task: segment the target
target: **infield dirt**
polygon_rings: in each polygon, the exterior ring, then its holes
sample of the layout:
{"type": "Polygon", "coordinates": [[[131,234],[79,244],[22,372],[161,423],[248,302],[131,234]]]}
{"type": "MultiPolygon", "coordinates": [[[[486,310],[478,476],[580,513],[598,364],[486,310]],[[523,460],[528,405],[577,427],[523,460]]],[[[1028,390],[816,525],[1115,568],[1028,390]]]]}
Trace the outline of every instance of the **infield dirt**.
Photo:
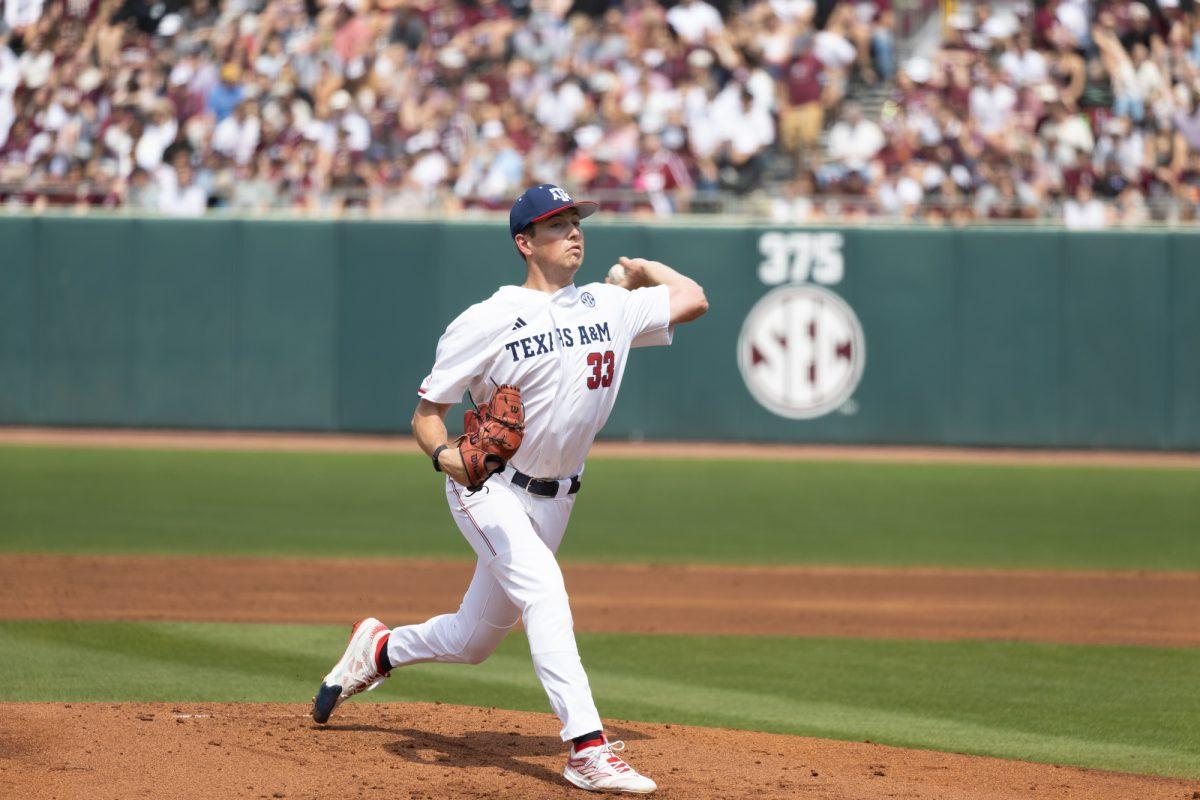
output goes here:
{"type": "MultiPolygon", "coordinates": [[[[564,569],[577,629],[583,631],[865,637],[943,640],[978,639],[1200,647],[1200,573],[1083,572],[916,569],[692,566],[565,564],[564,569]]],[[[474,566],[468,563],[376,559],[369,560],[0,554],[0,619],[169,620],[346,624],[369,614],[394,625],[419,621],[457,608],[474,566]]]]}
{"type": "MultiPolygon", "coordinates": [[[[0,721],[0,796],[33,800],[126,800],[130,798],[405,798],[427,800],[494,797],[527,800],[577,800],[590,796],[567,785],[560,776],[565,754],[550,715],[430,704],[346,705],[327,727],[310,721],[307,706],[268,704],[75,704],[5,704],[0,721]]],[[[922,800],[1053,800],[1112,798],[1180,800],[1192,797],[1193,785],[1185,781],[790,736],[631,722],[611,722],[610,734],[627,742],[630,761],[660,782],[657,799],[733,798],[849,800],[894,797],[922,800]]]]}

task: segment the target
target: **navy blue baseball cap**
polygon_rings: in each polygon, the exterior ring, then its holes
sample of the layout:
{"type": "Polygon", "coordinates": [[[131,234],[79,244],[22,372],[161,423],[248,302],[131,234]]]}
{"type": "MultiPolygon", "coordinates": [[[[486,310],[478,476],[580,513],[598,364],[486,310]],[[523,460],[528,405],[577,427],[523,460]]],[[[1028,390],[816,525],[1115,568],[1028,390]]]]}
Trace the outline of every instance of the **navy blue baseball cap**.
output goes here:
{"type": "Polygon", "coordinates": [[[577,208],[582,219],[596,212],[600,206],[597,202],[584,200],[576,201],[564,190],[552,184],[543,184],[527,189],[513,204],[510,211],[510,233],[513,238],[530,224],[546,219],[569,208],[577,208]]]}

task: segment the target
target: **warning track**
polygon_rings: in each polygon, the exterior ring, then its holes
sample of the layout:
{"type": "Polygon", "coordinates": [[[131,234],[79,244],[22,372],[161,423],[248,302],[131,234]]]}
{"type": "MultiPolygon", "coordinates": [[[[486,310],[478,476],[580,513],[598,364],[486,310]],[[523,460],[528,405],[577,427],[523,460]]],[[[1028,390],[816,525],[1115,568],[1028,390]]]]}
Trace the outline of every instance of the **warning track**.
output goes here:
{"type": "MultiPolygon", "coordinates": [[[[1200,453],[1148,451],[1054,450],[935,447],[796,445],[704,442],[600,442],[591,451],[594,456],[632,458],[699,458],[741,460],[850,461],[909,463],[939,463],[1187,468],[1200,469],[1200,453]]],[[[222,431],[134,430],[0,427],[0,444],[165,449],[299,451],[314,452],[420,452],[412,437],[331,434],[222,431]]]]}

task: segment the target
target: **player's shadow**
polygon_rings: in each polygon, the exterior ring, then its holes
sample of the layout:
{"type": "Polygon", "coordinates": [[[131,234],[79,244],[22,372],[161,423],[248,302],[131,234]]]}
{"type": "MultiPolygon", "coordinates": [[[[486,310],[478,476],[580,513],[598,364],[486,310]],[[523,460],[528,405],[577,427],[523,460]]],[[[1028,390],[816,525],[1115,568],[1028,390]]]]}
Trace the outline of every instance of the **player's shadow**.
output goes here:
{"type": "MultiPolygon", "coordinates": [[[[514,731],[471,731],[455,737],[408,728],[394,728],[371,725],[344,724],[322,726],[319,731],[371,732],[392,734],[402,738],[383,746],[386,751],[413,764],[466,769],[493,767],[558,786],[562,785],[561,765],[557,771],[520,759],[534,757],[558,756],[565,760],[567,746],[558,737],[521,734],[514,731]]],[[[646,738],[644,734],[634,731],[611,727],[607,731],[610,739],[636,740],[646,738]]]]}

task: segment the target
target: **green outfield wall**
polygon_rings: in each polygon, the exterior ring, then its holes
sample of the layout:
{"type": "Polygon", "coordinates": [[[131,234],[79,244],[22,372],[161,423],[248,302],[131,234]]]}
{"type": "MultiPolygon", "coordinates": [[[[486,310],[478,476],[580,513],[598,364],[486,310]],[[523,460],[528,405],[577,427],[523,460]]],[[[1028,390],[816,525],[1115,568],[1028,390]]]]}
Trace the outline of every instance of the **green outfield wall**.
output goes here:
{"type": "MultiPolygon", "coordinates": [[[[765,227],[658,227],[588,222],[588,261],[578,283],[600,279],[618,255],[640,255],[673,264],[705,284],[712,306],[708,317],[680,331],[673,346],[635,351],[606,437],[715,438],[767,441],[1200,449],[1200,235],[1164,231],[1081,234],[1054,230],[784,229],[765,227]]],[[[420,381],[432,362],[437,337],[458,311],[488,294],[487,286],[522,281],[522,269],[502,223],[411,223],[0,217],[0,424],[406,431],[420,381]]]]}

